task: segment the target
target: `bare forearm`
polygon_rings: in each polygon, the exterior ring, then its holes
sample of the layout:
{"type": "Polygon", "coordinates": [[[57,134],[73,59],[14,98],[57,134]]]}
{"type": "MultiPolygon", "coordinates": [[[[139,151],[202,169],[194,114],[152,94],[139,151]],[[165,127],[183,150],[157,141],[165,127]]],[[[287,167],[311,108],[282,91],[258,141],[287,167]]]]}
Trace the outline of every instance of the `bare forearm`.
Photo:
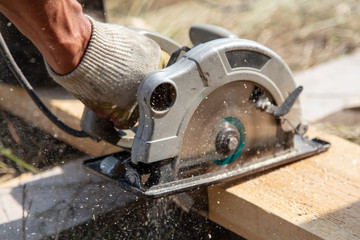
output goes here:
{"type": "Polygon", "coordinates": [[[81,4],[74,0],[15,0],[11,1],[7,0],[0,0],[0,11],[10,19],[24,35],[28,37],[36,46],[40,51],[53,70],[59,74],[66,74],[74,70],[80,61],[86,49],[91,33],[91,25],[88,19],[82,12],[81,4]]]}

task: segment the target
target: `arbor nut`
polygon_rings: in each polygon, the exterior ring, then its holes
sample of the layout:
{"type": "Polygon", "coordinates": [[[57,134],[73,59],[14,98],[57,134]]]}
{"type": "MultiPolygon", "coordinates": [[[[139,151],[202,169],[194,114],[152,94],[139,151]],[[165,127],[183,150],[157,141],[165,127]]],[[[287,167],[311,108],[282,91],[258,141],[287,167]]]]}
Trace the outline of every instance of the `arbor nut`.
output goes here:
{"type": "Polygon", "coordinates": [[[235,151],[237,147],[239,142],[237,138],[231,134],[230,134],[226,140],[228,149],[230,151],[235,151]]]}
{"type": "Polygon", "coordinates": [[[223,129],[217,134],[216,141],[215,146],[216,144],[216,150],[218,154],[229,155],[231,155],[237,149],[239,142],[239,136],[238,132],[234,129],[229,127],[224,129],[223,129]]]}

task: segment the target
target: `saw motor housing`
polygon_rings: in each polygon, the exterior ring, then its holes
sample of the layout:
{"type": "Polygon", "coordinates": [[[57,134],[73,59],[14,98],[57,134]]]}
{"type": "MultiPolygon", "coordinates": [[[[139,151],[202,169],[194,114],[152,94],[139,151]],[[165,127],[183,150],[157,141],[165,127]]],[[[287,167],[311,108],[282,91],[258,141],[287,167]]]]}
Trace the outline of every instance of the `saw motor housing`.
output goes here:
{"type": "MultiPolygon", "coordinates": [[[[291,92],[297,87],[290,70],[280,57],[269,49],[255,42],[241,39],[220,39],[204,44],[198,45],[188,52],[174,65],[162,70],[153,73],[146,77],[139,87],[138,96],[138,101],[141,114],[140,115],[138,130],[134,140],[132,151],[132,159],[133,163],[142,162],[149,163],[175,157],[179,155],[184,134],[191,118],[202,102],[218,88],[227,86],[230,91],[233,82],[244,85],[250,83],[267,91],[272,97],[277,105],[281,105],[291,92]]],[[[299,100],[296,101],[290,112],[279,121],[281,128],[284,132],[294,132],[302,123],[301,109],[299,100]]],[[[244,111],[244,115],[252,113],[244,111]]],[[[256,119],[250,124],[256,124],[256,119]]],[[[224,108],[226,104],[235,104],[233,103],[224,103],[224,108]]]]}

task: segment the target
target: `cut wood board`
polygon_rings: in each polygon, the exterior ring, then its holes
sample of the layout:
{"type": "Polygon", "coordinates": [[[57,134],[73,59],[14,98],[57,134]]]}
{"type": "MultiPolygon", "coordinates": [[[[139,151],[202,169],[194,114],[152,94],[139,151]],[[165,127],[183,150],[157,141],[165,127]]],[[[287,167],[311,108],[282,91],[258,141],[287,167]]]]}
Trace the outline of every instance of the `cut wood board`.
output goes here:
{"type": "MultiPolygon", "coordinates": [[[[97,156],[114,152],[121,150],[122,149],[104,142],[95,142],[89,138],[76,138],[62,131],[43,115],[43,114],[32,101],[23,88],[11,85],[4,84],[0,84],[0,106],[2,109],[22,118],[37,127],[41,129],[86,153],[93,156],[97,156]]],[[[80,121],[84,106],[81,102],[77,100],[68,93],[61,87],[54,88],[40,89],[36,91],[45,104],[57,117],[68,125],[76,129],[80,129],[80,121]]]]}
{"type": "Polygon", "coordinates": [[[236,182],[209,187],[209,215],[210,219],[246,238],[253,239],[360,239],[360,146],[334,136],[321,133],[312,130],[309,135],[318,136],[333,144],[327,152],[312,157],[263,174],[236,182]]]}

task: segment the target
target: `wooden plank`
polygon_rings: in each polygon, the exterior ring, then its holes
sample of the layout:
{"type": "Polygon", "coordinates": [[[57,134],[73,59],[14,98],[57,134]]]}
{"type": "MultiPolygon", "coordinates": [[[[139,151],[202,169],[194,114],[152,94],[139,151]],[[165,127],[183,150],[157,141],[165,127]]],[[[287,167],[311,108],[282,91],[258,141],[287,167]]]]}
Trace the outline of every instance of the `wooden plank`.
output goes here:
{"type": "MultiPolygon", "coordinates": [[[[122,149],[102,141],[97,143],[88,138],[76,138],[64,132],[54,125],[51,121],[47,119],[32,101],[23,88],[4,84],[0,84],[0,107],[5,110],[30,122],[35,126],[43,130],[86,153],[93,156],[103,155],[121,150],[122,149]]],[[[85,105],[73,97],[62,88],[58,87],[59,88],[51,88],[35,90],[50,110],[60,119],[73,128],[79,129],[81,116],[85,105]]]]}
{"type": "Polygon", "coordinates": [[[312,130],[309,135],[319,136],[333,144],[327,152],[254,177],[250,177],[241,181],[209,187],[209,218],[240,235],[249,239],[360,239],[360,146],[337,137],[312,130]]]}

